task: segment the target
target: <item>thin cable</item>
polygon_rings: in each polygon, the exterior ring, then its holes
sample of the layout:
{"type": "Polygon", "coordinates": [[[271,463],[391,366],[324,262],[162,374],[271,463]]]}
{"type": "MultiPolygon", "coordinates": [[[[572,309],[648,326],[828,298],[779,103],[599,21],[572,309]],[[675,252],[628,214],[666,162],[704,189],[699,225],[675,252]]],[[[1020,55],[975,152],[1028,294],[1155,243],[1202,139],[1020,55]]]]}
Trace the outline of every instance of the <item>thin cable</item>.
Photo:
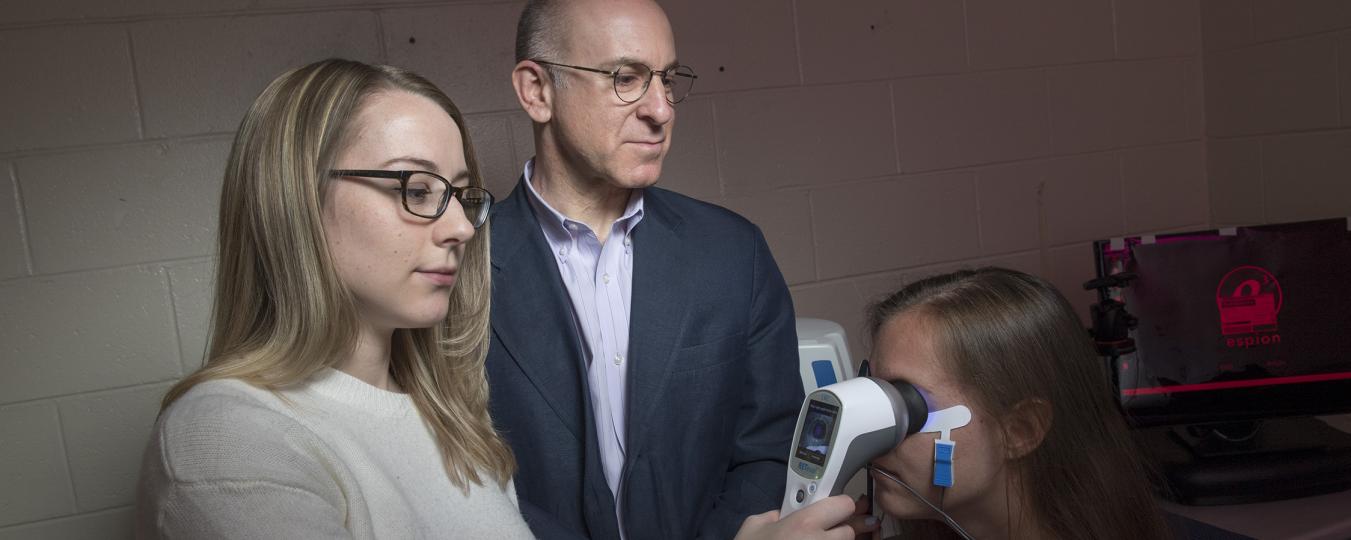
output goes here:
{"type": "Polygon", "coordinates": [[[907,490],[914,497],[942,516],[946,523],[965,540],[974,540],[959,524],[945,512],[931,503],[911,487],[896,476],[887,470],[877,466],[870,464],[866,467],[871,471],[876,472],[885,478],[898,484],[907,490]]]}

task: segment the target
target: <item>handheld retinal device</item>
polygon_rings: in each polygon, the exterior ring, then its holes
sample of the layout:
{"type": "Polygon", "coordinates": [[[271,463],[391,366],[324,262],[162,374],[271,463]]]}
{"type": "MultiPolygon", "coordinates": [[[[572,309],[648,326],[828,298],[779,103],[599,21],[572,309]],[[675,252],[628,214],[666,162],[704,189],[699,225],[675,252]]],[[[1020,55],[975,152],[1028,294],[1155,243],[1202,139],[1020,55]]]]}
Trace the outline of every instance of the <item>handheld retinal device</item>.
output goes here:
{"type": "Polygon", "coordinates": [[[846,484],[855,473],[874,458],[899,444],[906,436],[918,432],[926,423],[929,413],[925,400],[914,386],[904,381],[888,382],[869,377],[860,377],[822,387],[808,395],[801,409],[793,439],[796,443],[789,459],[785,495],[780,513],[782,517],[824,498],[842,493],[846,484]]]}

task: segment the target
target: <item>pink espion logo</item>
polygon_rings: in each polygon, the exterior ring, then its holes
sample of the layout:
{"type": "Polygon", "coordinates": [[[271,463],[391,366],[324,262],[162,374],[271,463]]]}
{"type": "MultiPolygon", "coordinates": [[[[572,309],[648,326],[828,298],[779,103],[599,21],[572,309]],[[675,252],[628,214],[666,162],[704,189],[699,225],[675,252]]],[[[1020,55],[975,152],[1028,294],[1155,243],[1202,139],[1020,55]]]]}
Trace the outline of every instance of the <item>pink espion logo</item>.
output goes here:
{"type": "Polygon", "coordinates": [[[1242,266],[1233,269],[1223,277],[1216,291],[1216,300],[1220,315],[1221,328],[1223,336],[1260,333],[1269,333],[1277,331],[1277,317],[1283,301],[1281,287],[1274,275],[1262,268],[1254,266],[1242,266]]]}

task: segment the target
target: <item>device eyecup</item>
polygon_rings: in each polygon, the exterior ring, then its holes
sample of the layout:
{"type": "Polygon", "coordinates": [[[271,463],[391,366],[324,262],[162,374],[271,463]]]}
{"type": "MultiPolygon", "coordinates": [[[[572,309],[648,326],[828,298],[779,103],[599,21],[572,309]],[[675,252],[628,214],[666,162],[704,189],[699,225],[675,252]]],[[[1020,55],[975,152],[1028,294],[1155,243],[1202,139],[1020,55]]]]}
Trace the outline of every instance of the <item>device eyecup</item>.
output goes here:
{"type": "Polygon", "coordinates": [[[906,436],[917,433],[925,425],[929,413],[927,403],[915,386],[905,381],[898,380],[891,382],[902,399],[906,412],[909,415],[906,436]]]}

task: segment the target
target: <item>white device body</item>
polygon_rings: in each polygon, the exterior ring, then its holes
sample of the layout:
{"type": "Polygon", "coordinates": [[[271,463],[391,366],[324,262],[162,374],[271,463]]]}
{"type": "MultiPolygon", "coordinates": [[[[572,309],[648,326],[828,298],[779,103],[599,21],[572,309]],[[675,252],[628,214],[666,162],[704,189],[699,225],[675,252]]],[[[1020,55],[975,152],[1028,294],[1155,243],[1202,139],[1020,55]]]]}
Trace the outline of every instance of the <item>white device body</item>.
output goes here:
{"type": "Polygon", "coordinates": [[[800,375],[805,395],[817,389],[850,378],[857,369],[852,363],[849,353],[844,329],[837,323],[821,319],[799,318],[795,320],[798,342],[800,375]]]}
{"type": "Polygon", "coordinates": [[[782,517],[824,498],[842,493],[849,479],[869,461],[897,445],[908,434],[917,431],[927,418],[927,407],[917,391],[906,383],[893,384],[868,377],[861,377],[823,387],[808,394],[801,409],[789,457],[785,493],[780,515],[782,517]]]}

